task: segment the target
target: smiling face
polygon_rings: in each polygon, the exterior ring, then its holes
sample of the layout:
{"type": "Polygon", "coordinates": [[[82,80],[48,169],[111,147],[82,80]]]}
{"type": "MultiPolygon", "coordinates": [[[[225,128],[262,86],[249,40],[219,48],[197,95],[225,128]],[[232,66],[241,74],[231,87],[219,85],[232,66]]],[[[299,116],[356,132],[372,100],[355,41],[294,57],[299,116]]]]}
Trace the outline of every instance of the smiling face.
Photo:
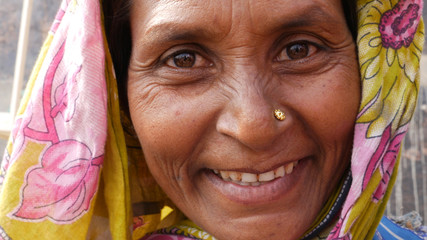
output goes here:
{"type": "Polygon", "coordinates": [[[154,177],[175,204],[194,222],[219,239],[297,239],[308,229],[335,188],[349,163],[352,144],[352,132],[360,98],[359,75],[354,43],[345,21],[340,1],[285,0],[273,1],[201,1],[195,0],[173,1],[147,1],[134,1],[131,11],[132,53],[129,67],[128,96],[131,118],[144,151],[145,158],[154,177]],[[273,111],[279,108],[287,117],[282,121],[276,120],[273,111]]]}

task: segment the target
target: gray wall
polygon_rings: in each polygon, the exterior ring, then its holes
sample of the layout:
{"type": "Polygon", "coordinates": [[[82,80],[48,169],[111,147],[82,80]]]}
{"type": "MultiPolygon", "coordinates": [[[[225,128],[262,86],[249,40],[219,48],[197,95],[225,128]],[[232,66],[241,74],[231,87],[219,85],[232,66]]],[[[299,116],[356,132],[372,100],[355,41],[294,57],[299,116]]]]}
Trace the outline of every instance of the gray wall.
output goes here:
{"type": "MultiPolygon", "coordinates": [[[[10,97],[11,92],[18,39],[21,15],[22,5],[22,0],[0,0],[1,7],[0,8],[0,112],[5,112],[9,111],[10,97]]],[[[30,30],[28,52],[25,64],[25,80],[28,79],[43,42],[47,35],[47,33],[59,7],[61,0],[35,0],[33,3],[33,9],[31,17],[31,26],[30,30]]],[[[0,138],[0,161],[1,161],[6,143],[6,140],[0,138]]]]}

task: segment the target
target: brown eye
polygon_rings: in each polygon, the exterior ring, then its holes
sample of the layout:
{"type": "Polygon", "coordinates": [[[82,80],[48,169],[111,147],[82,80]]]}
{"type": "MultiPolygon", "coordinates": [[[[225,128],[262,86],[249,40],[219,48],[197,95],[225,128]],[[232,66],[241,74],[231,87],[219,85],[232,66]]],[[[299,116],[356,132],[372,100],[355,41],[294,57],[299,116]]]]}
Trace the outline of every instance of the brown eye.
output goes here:
{"type": "Polygon", "coordinates": [[[174,56],[173,57],[173,61],[175,66],[181,68],[188,68],[193,67],[196,61],[196,57],[194,53],[190,53],[186,52],[185,53],[181,53],[174,56]]]}
{"type": "Polygon", "coordinates": [[[303,59],[311,56],[316,53],[319,49],[315,44],[312,44],[308,42],[296,42],[289,44],[288,44],[285,48],[284,47],[276,58],[276,60],[280,62],[285,61],[290,61],[303,59]]]}
{"type": "Polygon", "coordinates": [[[300,59],[308,56],[309,52],[309,48],[307,44],[305,43],[296,43],[286,48],[286,52],[288,57],[293,60],[300,59]]]}
{"type": "Polygon", "coordinates": [[[213,63],[211,62],[200,54],[191,50],[178,50],[167,56],[165,60],[165,64],[170,67],[181,69],[188,68],[187,70],[195,68],[204,68],[213,66],[213,63]]]}

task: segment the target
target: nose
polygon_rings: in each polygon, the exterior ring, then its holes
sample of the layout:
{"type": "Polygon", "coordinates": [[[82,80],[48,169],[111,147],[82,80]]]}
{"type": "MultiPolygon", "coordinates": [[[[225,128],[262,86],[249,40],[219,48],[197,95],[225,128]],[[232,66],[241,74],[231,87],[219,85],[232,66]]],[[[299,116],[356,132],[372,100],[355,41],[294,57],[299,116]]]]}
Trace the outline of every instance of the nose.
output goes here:
{"type": "Polygon", "coordinates": [[[250,80],[248,85],[244,80],[243,83],[239,81],[241,83],[235,90],[231,99],[221,113],[218,119],[216,127],[217,131],[234,139],[247,147],[256,151],[263,150],[271,147],[274,143],[286,130],[289,125],[290,116],[286,116],[286,119],[282,121],[275,118],[274,113],[274,109],[279,109],[286,114],[286,108],[277,101],[263,89],[262,84],[251,84],[250,80]]]}

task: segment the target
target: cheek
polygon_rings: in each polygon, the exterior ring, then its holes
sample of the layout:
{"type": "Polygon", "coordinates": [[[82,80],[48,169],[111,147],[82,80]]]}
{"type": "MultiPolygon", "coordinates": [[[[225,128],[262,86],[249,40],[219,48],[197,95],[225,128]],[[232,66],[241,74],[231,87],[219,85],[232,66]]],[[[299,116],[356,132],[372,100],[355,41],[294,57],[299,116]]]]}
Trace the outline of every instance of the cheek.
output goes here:
{"type": "MultiPolygon", "coordinates": [[[[189,164],[197,164],[192,157],[199,147],[199,143],[205,129],[209,127],[212,110],[215,106],[209,105],[209,94],[190,96],[182,96],[172,89],[162,86],[148,86],[136,81],[130,80],[128,91],[129,107],[133,124],[144,152],[145,158],[154,176],[159,179],[166,177],[170,178],[178,176],[189,164]]],[[[145,83],[150,80],[144,79],[145,83]]]]}
{"type": "Polygon", "coordinates": [[[169,111],[165,108],[167,102],[174,102],[167,98],[170,96],[163,96],[159,87],[153,84],[147,84],[148,81],[135,75],[131,72],[129,74],[128,90],[127,92],[128,96],[129,108],[131,119],[144,153],[144,156],[153,176],[160,175],[174,175],[174,173],[169,171],[168,162],[162,160],[168,152],[168,146],[173,144],[172,139],[165,137],[171,133],[174,129],[169,126],[172,118],[170,109],[169,111]]]}
{"type": "Polygon", "coordinates": [[[170,194],[171,189],[180,189],[180,179],[182,178],[183,156],[187,156],[188,148],[185,148],[188,144],[186,139],[181,130],[186,127],[179,124],[179,113],[174,113],[173,109],[159,108],[153,108],[146,105],[143,107],[135,107],[132,103],[132,99],[129,98],[131,117],[132,121],[144,154],[144,158],[149,168],[150,172],[156,181],[167,194],[170,194]]]}
{"type": "Polygon", "coordinates": [[[299,99],[301,109],[303,109],[305,115],[304,120],[317,136],[323,144],[331,146],[344,145],[352,141],[352,136],[357,113],[360,101],[360,83],[357,70],[357,64],[350,68],[342,66],[341,68],[337,67],[336,70],[332,71],[325,76],[322,76],[320,81],[311,88],[311,94],[302,94],[299,96],[307,96],[299,99]]]}

